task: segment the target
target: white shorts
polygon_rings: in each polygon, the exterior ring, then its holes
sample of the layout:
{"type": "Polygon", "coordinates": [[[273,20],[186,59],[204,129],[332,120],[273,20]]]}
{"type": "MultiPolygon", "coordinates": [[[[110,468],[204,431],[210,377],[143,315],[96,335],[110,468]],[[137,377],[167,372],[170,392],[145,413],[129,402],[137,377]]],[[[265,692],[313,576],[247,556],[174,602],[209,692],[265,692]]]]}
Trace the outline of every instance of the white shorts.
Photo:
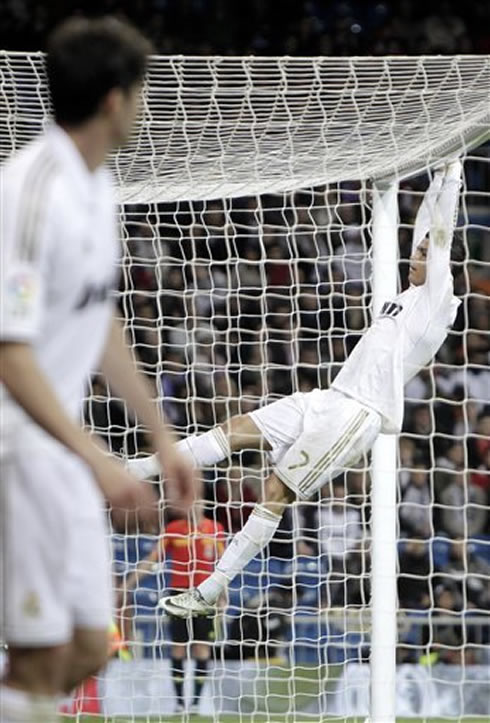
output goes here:
{"type": "Polygon", "coordinates": [[[316,389],[308,393],[297,393],[250,413],[251,417],[271,447],[270,457],[275,466],[277,476],[302,499],[308,499],[328,481],[333,479],[348,467],[353,465],[371,448],[381,429],[381,417],[377,412],[335,390],[322,390],[316,389]]]}
{"type": "Polygon", "coordinates": [[[108,629],[112,611],[112,592],[108,536],[103,499],[88,469],[78,457],[65,451],[62,446],[38,433],[22,433],[22,444],[1,460],[0,583],[2,590],[0,601],[0,635],[6,643],[19,646],[53,646],[68,642],[72,637],[74,628],[108,629]]]}

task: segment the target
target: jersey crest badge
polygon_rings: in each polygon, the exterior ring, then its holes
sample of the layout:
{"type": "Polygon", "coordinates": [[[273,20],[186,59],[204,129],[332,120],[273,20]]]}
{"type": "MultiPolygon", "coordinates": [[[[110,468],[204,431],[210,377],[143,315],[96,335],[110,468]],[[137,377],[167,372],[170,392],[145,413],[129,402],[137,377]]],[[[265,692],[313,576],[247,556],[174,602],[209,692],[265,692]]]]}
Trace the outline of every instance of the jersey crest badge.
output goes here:
{"type": "Polygon", "coordinates": [[[26,595],[23,601],[22,606],[22,611],[25,616],[33,618],[38,617],[41,613],[41,606],[40,602],[39,597],[36,592],[30,590],[26,595]]]}

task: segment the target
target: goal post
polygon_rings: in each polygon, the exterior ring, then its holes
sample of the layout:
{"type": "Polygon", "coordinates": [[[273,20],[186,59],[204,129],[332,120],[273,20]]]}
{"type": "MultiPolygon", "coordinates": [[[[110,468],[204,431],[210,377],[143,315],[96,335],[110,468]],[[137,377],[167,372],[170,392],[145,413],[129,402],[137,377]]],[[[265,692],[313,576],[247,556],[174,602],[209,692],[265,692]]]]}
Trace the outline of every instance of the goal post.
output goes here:
{"type": "MultiPolygon", "coordinates": [[[[410,689],[420,696],[419,716],[482,716],[481,687],[489,668],[482,625],[487,605],[469,584],[482,584],[490,543],[481,515],[488,514],[484,444],[489,416],[484,382],[486,333],[483,322],[490,245],[488,129],[490,125],[490,57],[482,56],[354,58],[156,57],[151,60],[140,121],[130,143],[111,158],[120,206],[123,251],[118,304],[132,347],[136,349],[164,412],[182,436],[205,431],[226,418],[295,392],[328,386],[379,306],[404,282],[409,239],[431,168],[459,156],[465,164],[459,225],[469,256],[458,292],[464,300],[459,321],[437,359],[407,389],[406,425],[400,438],[381,436],[369,462],[345,472],[338,486],[324,490],[325,498],[294,506],[291,523],[264,557],[255,560],[231,587],[203,713],[234,713],[245,722],[250,715],[347,718],[369,715],[370,723],[394,723],[395,715],[412,715],[410,689]],[[468,546],[460,559],[451,557],[451,537],[468,546]],[[459,608],[450,609],[447,597],[457,589],[459,608]],[[417,565],[421,538],[427,550],[417,565]],[[411,595],[400,592],[404,579],[411,595]]],[[[99,684],[100,711],[133,719],[170,714],[174,702],[169,665],[169,628],[156,611],[156,600],[169,576],[165,565],[138,588],[131,605],[134,630],[133,661],[114,661],[99,684]]],[[[0,52],[0,159],[4,159],[38,134],[50,120],[42,53],[0,52]]],[[[247,453],[204,472],[208,512],[231,533],[241,526],[263,484],[268,458],[247,453]]],[[[93,380],[87,407],[87,426],[104,437],[115,454],[146,454],[144,432],[100,378],[93,380]]],[[[123,576],[162,539],[160,534],[114,536],[115,573],[123,576]]]]}
{"type": "MultiPolygon", "coordinates": [[[[397,552],[397,436],[381,434],[373,446],[371,467],[372,491],[371,567],[372,613],[370,703],[370,723],[395,723],[396,703],[397,596],[396,580],[397,552]]],[[[379,313],[384,302],[396,296],[398,277],[398,181],[380,182],[374,186],[372,229],[373,237],[372,311],[373,317],[379,313]]]]}

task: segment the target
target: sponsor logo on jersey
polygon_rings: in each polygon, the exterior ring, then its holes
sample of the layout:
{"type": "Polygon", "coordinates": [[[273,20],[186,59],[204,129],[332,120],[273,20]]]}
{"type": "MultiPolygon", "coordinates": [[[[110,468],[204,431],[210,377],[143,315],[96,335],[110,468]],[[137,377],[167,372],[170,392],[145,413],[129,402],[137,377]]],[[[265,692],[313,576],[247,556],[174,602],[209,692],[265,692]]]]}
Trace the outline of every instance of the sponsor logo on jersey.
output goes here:
{"type": "Polygon", "coordinates": [[[83,288],[78,301],[75,306],[75,310],[80,311],[93,304],[104,303],[110,296],[113,290],[113,284],[112,280],[110,282],[106,282],[99,284],[95,284],[89,283],[83,288]]]}
{"type": "Polygon", "coordinates": [[[402,311],[403,307],[395,302],[385,302],[382,307],[379,316],[382,317],[395,317],[402,311]]]}

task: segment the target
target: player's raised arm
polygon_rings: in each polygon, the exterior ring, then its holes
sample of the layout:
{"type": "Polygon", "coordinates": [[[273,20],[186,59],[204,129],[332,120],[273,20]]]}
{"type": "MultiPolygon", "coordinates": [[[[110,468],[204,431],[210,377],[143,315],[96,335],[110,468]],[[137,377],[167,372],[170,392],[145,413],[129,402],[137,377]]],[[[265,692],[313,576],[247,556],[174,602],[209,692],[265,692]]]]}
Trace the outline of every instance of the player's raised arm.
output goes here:
{"type": "Polygon", "coordinates": [[[450,163],[436,171],[417,214],[413,237],[413,252],[427,236],[429,236],[429,243],[427,251],[427,264],[426,283],[430,297],[436,299],[440,298],[447,284],[452,282],[450,267],[451,247],[458,212],[458,208],[462,166],[459,160],[450,163]]]}

